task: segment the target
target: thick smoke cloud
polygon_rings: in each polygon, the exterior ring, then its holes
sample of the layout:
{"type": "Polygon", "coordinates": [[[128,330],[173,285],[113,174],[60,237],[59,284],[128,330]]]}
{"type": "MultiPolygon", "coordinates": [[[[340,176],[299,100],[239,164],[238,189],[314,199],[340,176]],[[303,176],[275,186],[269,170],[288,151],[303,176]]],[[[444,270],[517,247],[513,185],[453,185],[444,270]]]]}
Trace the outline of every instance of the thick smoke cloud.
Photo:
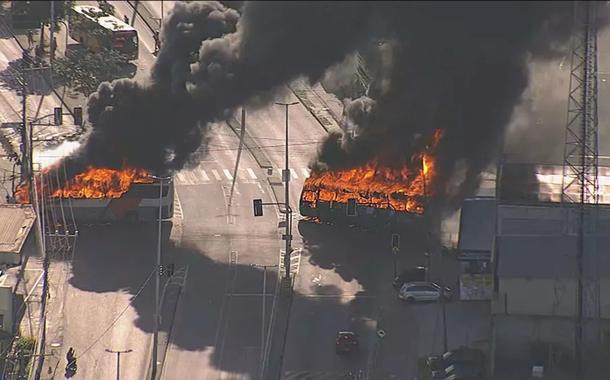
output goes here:
{"type": "Polygon", "coordinates": [[[91,96],[88,103],[88,115],[92,128],[82,149],[66,161],[69,172],[74,175],[89,165],[115,167],[126,165],[145,168],[158,173],[181,169],[205,140],[208,123],[221,119],[235,107],[262,93],[270,93],[277,87],[304,73],[316,80],[322,76],[326,68],[344,59],[347,53],[352,52],[366,35],[367,5],[361,4],[349,6],[326,3],[272,2],[245,3],[241,7],[242,15],[218,2],[177,3],[170,16],[166,18],[161,35],[162,48],[152,70],[150,83],[142,84],[129,80],[120,80],[100,85],[98,91],[91,96]]]}
{"type": "Polygon", "coordinates": [[[103,84],[89,100],[88,113],[92,128],[83,148],[67,161],[70,172],[75,173],[87,165],[118,167],[128,165],[164,172],[181,169],[206,140],[208,124],[223,118],[236,107],[262,94],[270,94],[288,81],[303,75],[314,81],[321,79],[329,67],[343,61],[348,55],[380,38],[385,41],[392,64],[383,64],[366,97],[346,103],[347,120],[357,130],[356,137],[332,135],[325,141],[313,168],[334,169],[360,165],[374,158],[387,165],[406,163],[423,145],[436,128],[446,131],[439,150],[437,194],[451,203],[476,187],[479,174],[495,155],[514,108],[528,83],[526,63],[529,58],[553,58],[564,46],[571,32],[572,3],[496,3],[272,2],[246,2],[230,8],[218,2],[195,2],[176,5],[162,27],[162,48],[147,84],[124,80],[103,84]],[[465,174],[457,189],[449,192],[445,184],[452,182],[458,169],[465,174]]]}
{"type": "Polygon", "coordinates": [[[375,158],[390,166],[407,162],[414,153],[422,150],[428,136],[437,128],[444,129],[444,136],[438,149],[437,176],[435,191],[442,208],[454,208],[465,195],[474,193],[479,182],[479,174],[487,167],[498,152],[515,106],[528,84],[528,59],[549,59],[565,53],[572,26],[572,3],[545,3],[455,3],[401,4],[386,16],[392,26],[391,41],[395,45],[389,91],[376,91],[374,82],[369,95],[376,101],[368,116],[362,116],[362,107],[348,107],[345,111],[355,119],[364,120],[358,126],[359,133],[356,138],[330,138],[314,164],[314,168],[330,168],[358,166],[375,158]]]}

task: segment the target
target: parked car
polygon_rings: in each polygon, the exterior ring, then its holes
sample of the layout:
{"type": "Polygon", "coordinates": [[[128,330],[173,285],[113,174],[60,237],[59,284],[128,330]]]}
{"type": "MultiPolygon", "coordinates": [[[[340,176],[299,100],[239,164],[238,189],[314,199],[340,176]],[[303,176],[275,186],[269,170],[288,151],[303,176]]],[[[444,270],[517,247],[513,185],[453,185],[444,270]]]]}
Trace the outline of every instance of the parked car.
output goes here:
{"type": "Polygon", "coordinates": [[[410,282],[404,284],[400,289],[398,295],[399,299],[409,302],[424,301],[439,301],[440,297],[443,296],[445,300],[450,300],[452,295],[452,290],[448,287],[441,288],[438,284],[431,282],[410,282]]]}
{"type": "Polygon", "coordinates": [[[395,290],[398,292],[405,283],[412,282],[425,281],[426,279],[427,268],[423,266],[416,266],[418,267],[411,268],[403,271],[394,279],[392,284],[395,290]]]}
{"type": "Polygon", "coordinates": [[[485,355],[481,350],[467,347],[460,347],[460,348],[446,352],[439,356],[429,356],[427,359],[427,365],[433,373],[436,371],[443,371],[448,367],[454,364],[458,364],[462,366],[467,366],[477,368],[483,373],[485,369],[485,355]]]}
{"type": "Polygon", "coordinates": [[[351,331],[341,331],[337,333],[335,348],[337,354],[341,354],[354,352],[358,350],[359,344],[358,337],[355,332],[351,331]]]}

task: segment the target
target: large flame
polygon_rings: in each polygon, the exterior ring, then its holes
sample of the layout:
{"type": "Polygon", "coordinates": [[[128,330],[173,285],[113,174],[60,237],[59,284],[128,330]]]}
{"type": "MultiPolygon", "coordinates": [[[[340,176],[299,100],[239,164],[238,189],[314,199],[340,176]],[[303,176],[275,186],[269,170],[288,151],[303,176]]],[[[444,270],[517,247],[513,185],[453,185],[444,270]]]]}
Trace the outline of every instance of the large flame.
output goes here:
{"type": "Polygon", "coordinates": [[[358,204],[371,206],[377,208],[390,208],[396,211],[400,211],[421,214],[424,210],[423,200],[432,193],[431,184],[435,176],[435,159],[434,154],[443,134],[440,129],[433,134],[431,143],[427,146],[426,151],[416,156],[414,162],[421,162],[421,167],[411,168],[407,166],[397,167],[385,167],[381,165],[377,161],[373,161],[362,167],[336,171],[330,171],[314,173],[305,181],[301,200],[310,202],[314,205],[319,201],[347,203],[347,199],[355,199],[358,204]]]}
{"type": "MultiPolygon", "coordinates": [[[[74,199],[89,198],[99,199],[100,198],[120,198],[123,194],[127,192],[133,183],[152,183],[154,179],[150,177],[150,173],[144,169],[124,168],[120,170],[114,169],[89,167],[86,171],[77,175],[73,178],[65,183],[62,188],[50,190],[50,196],[53,198],[70,198],[74,199]]],[[[18,187],[16,191],[16,198],[19,203],[29,203],[29,189],[26,183],[18,187]]],[[[43,184],[46,188],[45,193],[49,191],[49,182],[46,178],[44,185],[41,181],[41,176],[37,176],[36,183],[36,187],[40,193],[43,188],[43,184]]],[[[50,170],[43,170],[42,176],[46,176],[50,170]]]]}

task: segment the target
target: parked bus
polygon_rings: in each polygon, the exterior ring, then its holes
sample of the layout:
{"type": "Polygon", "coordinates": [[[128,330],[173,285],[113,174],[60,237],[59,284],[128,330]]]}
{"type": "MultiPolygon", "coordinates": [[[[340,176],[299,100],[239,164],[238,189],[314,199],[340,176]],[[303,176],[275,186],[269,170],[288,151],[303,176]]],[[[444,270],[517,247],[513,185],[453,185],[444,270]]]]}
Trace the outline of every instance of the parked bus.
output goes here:
{"type": "Polygon", "coordinates": [[[98,52],[104,49],[114,50],[121,53],[129,60],[134,60],[138,59],[138,37],[137,30],[116,17],[106,14],[99,8],[91,6],[79,5],[71,8],[70,13],[70,19],[69,36],[91,51],[98,52]]]}

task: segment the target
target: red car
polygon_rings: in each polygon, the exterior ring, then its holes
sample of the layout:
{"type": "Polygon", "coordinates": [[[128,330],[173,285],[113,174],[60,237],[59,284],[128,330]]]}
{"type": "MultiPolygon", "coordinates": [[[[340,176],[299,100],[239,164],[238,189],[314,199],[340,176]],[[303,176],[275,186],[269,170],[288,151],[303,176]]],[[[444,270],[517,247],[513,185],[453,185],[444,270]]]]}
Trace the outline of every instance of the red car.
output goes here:
{"type": "Polygon", "coordinates": [[[337,354],[351,353],[358,350],[359,343],[357,335],[351,331],[341,331],[337,333],[335,349],[337,354]]]}

